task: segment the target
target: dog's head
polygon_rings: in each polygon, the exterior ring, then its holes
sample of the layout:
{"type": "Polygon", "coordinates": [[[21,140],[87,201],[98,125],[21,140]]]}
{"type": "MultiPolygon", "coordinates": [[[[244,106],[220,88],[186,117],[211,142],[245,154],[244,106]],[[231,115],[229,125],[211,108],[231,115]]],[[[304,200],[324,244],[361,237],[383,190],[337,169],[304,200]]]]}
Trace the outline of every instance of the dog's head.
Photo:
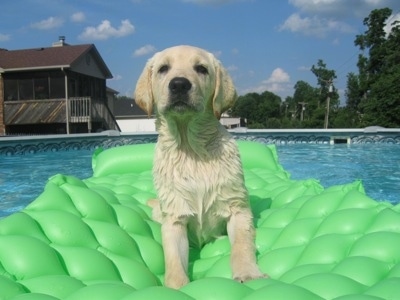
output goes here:
{"type": "Polygon", "coordinates": [[[219,61],[210,53],[199,48],[188,46],[176,46],[157,53],[148,61],[137,83],[134,97],[137,104],[150,115],[153,110],[153,106],[155,106],[159,114],[165,114],[169,112],[179,113],[192,112],[203,112],[209,110],[213,111],[216,117],[220,118],[221,114],[233,105],[236,99],[236,92],[232,81],[230,77],[219,61]]]}

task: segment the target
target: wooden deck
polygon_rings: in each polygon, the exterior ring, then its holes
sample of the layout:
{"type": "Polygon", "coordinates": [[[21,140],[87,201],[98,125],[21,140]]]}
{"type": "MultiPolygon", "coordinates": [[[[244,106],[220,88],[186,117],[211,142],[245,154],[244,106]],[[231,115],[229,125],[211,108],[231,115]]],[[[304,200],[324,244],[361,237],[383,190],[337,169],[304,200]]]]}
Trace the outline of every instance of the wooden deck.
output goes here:
{"type": "Polygon", "coordinates": [[[119,130],[118,125],[114,117],[108,108],[104,101],[94,100],[89,97],[78,97],[68,99],[68,111],[67,108],[65,99],[52,99],[38,100],[16,101],[4,101],[4,124],[9,125],[38,124],[65,123],[88,123],[89,129],[92,122],[101,122],[106,125],[107,129],[114,129],[119,130]],[[68,112],[68,119],[67,116],[67,110],[68,112]]]}
{"type": "Polygon", "coordinates": [[[4,101],[4,123],[7,125],[34,124],[43,123],[66,123],[66,112],[65,99],[56,99],[52,100],[40,100],[18,101],[4,101]]]}

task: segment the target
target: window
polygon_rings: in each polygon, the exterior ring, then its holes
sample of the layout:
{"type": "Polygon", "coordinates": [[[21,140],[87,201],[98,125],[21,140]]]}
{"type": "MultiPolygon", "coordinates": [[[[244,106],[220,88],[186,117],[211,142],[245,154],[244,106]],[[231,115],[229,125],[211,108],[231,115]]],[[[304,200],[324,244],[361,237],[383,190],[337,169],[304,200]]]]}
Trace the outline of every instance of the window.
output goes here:
{"type": "Polygon", "coordinates": [[[18,80],[16,79],[5,79],[4,82],[4,94],[5,98],[4,98],[6,101],[17,100],[19,99],[18,90],[18,80]]]}
{"type": "Polygon", "coordinates": [[[65,78],[63,77],[50,77],[50,98],[52,99],[65,98],[65,88],[64,86],[65,82],[65,78]]]}
{"type": "Polygon", "coordinates": [[[29,100],[52,99],[56,99],[65,98],[65,86],[64,88],[65,79],[64,74],[59,71],[51,71],[49,72],[35,72],[12,74],[8,74],[4,81],[4,96],[6,101],[19,100],[29,100]]]}
{"type": "Polygon", "coordinates": [[[34,78],[34,99],[49,99],[49,78],[47,77],[44,77],[40,78],[34,78]]]}
{"type": "Polygon", "coordinates": [[[19,100],[32,100],[33,98],[33,79],[21,79],[18,81],[19,85],[19,100]]]}
{"type": "Polygon", "coordinates": [[[74,78],[69,78],[69,82],[68,95],[70,97],[77,97],[78,95],[78,88],[77,84],[78,84],[76,79],[74,78]]]}

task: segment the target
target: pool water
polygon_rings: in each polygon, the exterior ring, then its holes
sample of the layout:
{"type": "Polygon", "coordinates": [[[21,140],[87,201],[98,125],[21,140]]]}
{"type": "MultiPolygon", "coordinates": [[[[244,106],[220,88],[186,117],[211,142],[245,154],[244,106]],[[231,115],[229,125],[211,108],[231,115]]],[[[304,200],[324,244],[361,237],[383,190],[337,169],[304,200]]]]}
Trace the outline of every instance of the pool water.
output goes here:
{"type": "Polygon", "coordinates": [[[43,190],[48,178],[58,173],[75,176],[82,179],[92,176],[91,162],[92,150],[77,150],[75,151],[70,151],[48,152],[22,155],[4,156],[0,156],[0,217],[8,215],[23,208],[33,200],[37,198],[43,190]]]}
{"type": "Polygon", "coordinates": [[[325,187],[352,182],[357,179],[361,179],[363,183],[367,195],[376,200],[388,201],[394,204],[400,203],[400,145],[396,144],[353,144],[349,145],[345,144],[330,145],[326,144],[291,144],[289,145],[277,146],[279,159],[284,168],[292,174],[291,179],[301,179],[314,178],[319,179],[321,184],[325,187]]]}
{"type": "MultiPolygon", "coordinates": [[[[352,182],[356,179],[362,179],[367,195],[377,200],[385,200],[394,203],[400,202],[400,145],[386,144],[363,144],[341,145],[315,144],[288,144],[277,146],[279,159],[284,168],[291,173],[291,179],[303,179],[314,178],[319,179],[321,184],[325,187],[352,182]]],[[[64,151],[8,156],[0,156],[0,217],[5,216],[22,209],[33,200],[37,198],[43,190],[48,178],[58,173],[75,176],[82,179],[92,176],[91,162],[92,150],[76,150],[74,151],[64,151]]]]}

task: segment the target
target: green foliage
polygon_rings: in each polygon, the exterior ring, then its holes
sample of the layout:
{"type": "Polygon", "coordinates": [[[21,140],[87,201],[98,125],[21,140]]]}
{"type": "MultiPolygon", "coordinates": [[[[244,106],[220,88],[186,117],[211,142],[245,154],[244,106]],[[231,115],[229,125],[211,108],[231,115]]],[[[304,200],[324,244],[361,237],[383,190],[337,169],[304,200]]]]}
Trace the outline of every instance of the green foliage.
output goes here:
{"type": "Polygon", "coordinates": [[[360,113],[346,106],[347,107],[341,107],[339,108],[331,114],[331,122],[332,128],[356,128],[360,127],[360,113]]]}
{"type": "Polygon", "coordinates": [[[400,66],[393,66],[390,72],[379,77],[371,86],[371,91],[370,96],[364,104],[365,115],[363,119],[364,126],[373,125],[379,125],[385,127],[399,127],[400,123],[400,66]]]}
{"type": "Polygon", "coordinates": [[[359,106],[364,94],[360,81],[361,81],[360,76],[352,72],[347,75],[347,89],[345,93],[347,100],[346,99],[346,104],[347,108],[354,111],[355,112],[359,111],[359,106]]]}
{"type": "Polygon", "coordinates": [[[317,63],[317,66],[313,65],[311,69],[312,73],[317,77],[317,81],[320,91],[319,96],[319,100],[318,104],[325,105],[326,100],[330,95],[330,105],[335,106],[339,104],[339,98],[338,94],[334,92],[332,88],[333,86],[333,80],[337,78],[334,70],[327,69],[326,65],[323,60],[319,59],[317,63]]]}
{"type": "Polygon", "coordinates": [[[373,10],[368,17],[364,19],[364,25],[368,27],[364,34],[356,36],[355,43],[361,50],[368,53],[368,55],[360,55],[358,63],[359,75],[351,75],[351,81],[348,81],[347,104],[354,110],[362,114],[360,125],[365,126],[377,125],[387,127],[398,127],[400,124],[400,90],[399,86],[400,74],[400,67],[398,66],[400,61],[400,29],[398,21],[391,24],[392,28],[389,34],[385,31],[386,24],[389,18],[392,14],[392,10],[388,8],[379,9],[373,10]],[[357,76],[358,82],[358,87],[356,87],[355,78],[357,76]]]}
{"type": "MultiPolygon", "coordinates": [[[[269,119],[279,119],[281,116],[281,98],[272,92],[266,91],[261,94],[255,93],[250,93],[243,96],[239,96],[237,101],[234,107],[232,108],[231,113],[232,116],[241,117],[247,119],[247,124],[249,128],[257,129],[258,128],[266,128],[267,123],[274,126],[279,126],[276,121],[272,121],[269,119]]],[[[273,127],[278,128],[280,127],[273,127]]]]}
{"type": "Polygon", "coordinates": [[[117,96],[116,99],[116,101],[122,101],[120,102],[124,101],[128,101],[133,103],[134,101],[135,100],[131,97],[123,96],[117,96]]]}

